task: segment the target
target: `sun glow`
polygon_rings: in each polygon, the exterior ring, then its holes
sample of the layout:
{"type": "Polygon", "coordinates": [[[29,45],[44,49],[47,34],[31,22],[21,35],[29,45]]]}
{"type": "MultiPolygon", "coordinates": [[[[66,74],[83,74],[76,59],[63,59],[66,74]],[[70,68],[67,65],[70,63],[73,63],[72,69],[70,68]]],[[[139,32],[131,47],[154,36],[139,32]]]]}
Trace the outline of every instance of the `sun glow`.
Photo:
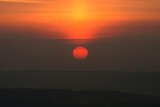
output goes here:
{"type": "Polygon", "coordinates": [[[73,8],[71,8],[70,17],[71,20],[79,21],[83,20],[83,21],[88,19],[89,17],[89,13],[86,3],[83,1],[76,1],[73,6],[73,8]]]}
{"type": "MultiPolygon", "coordinates": [[[[96,11],[95,11],[95,7],[91,5],[91,1],[83,0],[71,0],[71,1],[63,3],[61,2],[63,1],[53,3],[49,3],[47,2],[43,4],[37,4],[33,6],[38,6],[30,8],[28,7],[23,8],[20,10],[16,7],[9,10],[13,11],[13,15],[9,14],[8,19],[10,17],[12,17],[13,20],[15,20],[15,22],[22,21],[21,23],[23,22],[23,20],[27,22],[30,21],[34,23],[43,23],[43,24],[48,26],[49,27],[43,26],[50,31],[54,31],[55,28],[59,31],[63,32],[66,35],[63,37],[59,37],[61,38],[70,39],[94,39],[93,34],[96,28],[104,24],[104,18],[106,21],[106,17],[107,16],[100,17],[102,16],[98,13],[99,9],[96,9],[96,11]],[[16,13],[14,15],[14,8],[16,13]],[[18,13],[17,14],[17,9],[20,12],[18,13]],[[26,12],[24,15],[22,11],[26,12]],[[28,11],[32,11],[33,12],[28,12],[28,11]]],[[[22,0],[21,2],[36,2],[40,1],[44,2],[44,0],[22,0]]],[[[19,0],[7,0],[10,1],[19,2],[21,1],[19,0]]],[[[108,18],[110,16],[108,15],[107,15],[108,18]]],[[[3,18],[3,19],[7,19],[7,18],[3,18]]],[[[59,38],[54,36],[55,38],[59,38]]],[[[48,37],[51,38],[53,37],[48,37]]]]}
{"type": "MultiPolygon", "coordinates": [[[[114,0],[116,1],[108,0],[73,0],[20,0],[0,0],[0,14],[1,18],[0,23],[6,22],[8,23],[12,22],[18,24],[31,24],[29,25],[38,24],[43,24],[40,26],[50,31],[54,31],[55,29],[59,31],[64,34],[66,34],[62,37],[57,37],[57,35],[53,35],[48,38],[53,38],[76,39],[88,39],[101,38],[99,37],[95,37],[92,35],[104,26],[111,26],[120,22],[126,21],[150,19],[154,19],[158,20],[160,19],[160,15],[159,14],[160,10],[159,5],[160,1],[156,0],[151,2],[152,1],[138,1],[114,0]],[[135,5],[138,4],[140,5],[135,5]]],[[[113,29],[112,30],[108,30],[108,32],[114,32],[113,29]]],[[[107,36],[108,38],[108,35],[104,35],[105,37],[107,36]]]]}
{"type": "Polygon", "coordinates": [[[87,39],[92,38],[91,35],[91,24],[92,22],[90,24],[91,19],[92,20],[93,16],[91,16],[91,12],[89,10],[89,6],[87,6],[87,3],[83,0],[79,1],[81,0],[78,1],[78,0],[74,2],[69,11],[66,15],[68,16],[66,17],[68,21],[68,22],[65,29],[69,36],[68,38],[73,39],[87,39]],[[66,27],[69,26],[68,28],[66,27]]]}
{"type": "Polygon", "coordinates": [[[94,29],[93,25],[95,21],[94,20],[94,16],[90,10],[90,8],[88,4],[85,0],[73,0],[71,3],[67,4],[63,7],[61,6],[53,6],[53,4],[49,6],[47,6],[49,7],[42,10],[47,12],[36,14],[27,15],[30,16],[26,19],[34,19],[34,23],[36,21],[45,22],[54,27],[50,27],[49,29],[50,31],[55,27],[67,35],[67,36],[63,38],[72,39],[92,39],[92,30],[94,29]],[[54,9],[52,8],[54,7],[54,9]]]}

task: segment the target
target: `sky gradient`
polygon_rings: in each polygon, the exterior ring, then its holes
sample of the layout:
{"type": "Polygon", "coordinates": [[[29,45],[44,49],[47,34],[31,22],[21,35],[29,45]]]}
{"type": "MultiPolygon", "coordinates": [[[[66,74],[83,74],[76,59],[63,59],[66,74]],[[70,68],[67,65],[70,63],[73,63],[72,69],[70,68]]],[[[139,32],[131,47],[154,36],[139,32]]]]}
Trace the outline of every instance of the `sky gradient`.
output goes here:
{"type": "Polygon", "coordinates": [[[137,1],[133,0],[95,0],[34,0],[0,0],[0,38],[0,59],[0,69],[5,70],[47,70],[84,70],[121,71],[136,71],[140,70],[155,71],[159,71],[160,52],[158,49],[160,45],[159,43],[160,39],[160,11],[159,0],[141,0],[137,1]],[[72,53],[73,49],[79,46],[83,46],[87,48],[89,52],[88,58],[83,62],[74,59],[72,53]]]}
{"type": "Polygon", "coordinates": [[[60,89],[83,90],[114,90],[119,91],[139,93],[151,95],[160,95],[159,79],[160,63],[160,0],[0,0],[0,88],[53,88],[60,89]],[[83,57],[81,56],[77,59],[73,55],[75,47],[84,47],[88,49],[83,57]]]}
{"type": "MultiPolygon", "coordinates": [[[[27,25],[32,25],[34,24],[41,23],[45,30],[46,29],[50,31],[55,30],[56,30],[62,33],[64,33],[68,36],[59,37],[59,38],[78,39],[83,39],[94,38],[92,35],[103,26],[111,26],[117,24],[125,22],[123,21],[144,20],[160,20],[160,6],[159,8],[160,1],[158,0],[141,0],[137,1],[133,0],[120,0],[122,1],[116,0],[62,0],[10,0],[0,0],[0,7],[1,23],[14,23],[22,25],[29,24],[27,25]]],[[[52,38],[58,38],[53,36],[52,38]]],[[[98,38],[100,37],[95,37],[98,38]]]]}

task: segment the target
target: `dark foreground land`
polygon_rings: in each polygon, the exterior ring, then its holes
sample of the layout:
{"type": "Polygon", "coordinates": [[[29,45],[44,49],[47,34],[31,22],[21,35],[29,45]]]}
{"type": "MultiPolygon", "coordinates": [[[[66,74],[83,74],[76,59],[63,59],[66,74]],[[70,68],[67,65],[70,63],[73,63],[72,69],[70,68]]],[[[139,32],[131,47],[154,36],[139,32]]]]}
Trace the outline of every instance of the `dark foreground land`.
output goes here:
{"type": "Polygon", "coordinates": [[[0,107],[160,107],[160,97],[156,96],[150,96],[140,95],[125,93],[116,92],[108,91],[79,91],[61,90],[41,89],[0,89],[0,107]]]}

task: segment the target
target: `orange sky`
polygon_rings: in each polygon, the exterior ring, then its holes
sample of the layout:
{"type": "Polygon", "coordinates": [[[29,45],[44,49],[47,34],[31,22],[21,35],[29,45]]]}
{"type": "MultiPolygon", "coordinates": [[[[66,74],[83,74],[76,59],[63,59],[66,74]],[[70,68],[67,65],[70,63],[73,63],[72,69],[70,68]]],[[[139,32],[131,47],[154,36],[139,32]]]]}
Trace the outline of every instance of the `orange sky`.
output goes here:
{"type": "Polygon", "coordinates": [[[92,34],[95,29],[99,27],[107,24],[111,24],[117,21],[124,20],[128,20],[149,19],[160,19],[160,5],[159,7],[160,1],[158,0],[0,0],[0,14],[1,22],[12,21],[18,23],[25,22],[23,23],[30,21],[28,22],[43,23],[51,25],[48,29],[52,30],[52,26],[57,28],[66,33],[66,34],[70,36],[67,38],[75,38],[79,39],[88,38],[92,38],[92,34]]]}

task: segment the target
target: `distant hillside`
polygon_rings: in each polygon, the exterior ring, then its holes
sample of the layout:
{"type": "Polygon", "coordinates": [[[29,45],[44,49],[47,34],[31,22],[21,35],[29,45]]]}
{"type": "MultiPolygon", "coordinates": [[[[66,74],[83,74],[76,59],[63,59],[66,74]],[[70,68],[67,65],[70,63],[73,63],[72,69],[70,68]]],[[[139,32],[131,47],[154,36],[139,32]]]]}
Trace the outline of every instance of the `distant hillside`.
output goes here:
{"type": "Polygon", "coordinates": [[[125,93],[116,92],[108,91],[75,91],[65,90],[37,89],[0,89],[0,107],[160,107],[160,97],[154,96],[150,96],[140,95],[125,93]]]}

